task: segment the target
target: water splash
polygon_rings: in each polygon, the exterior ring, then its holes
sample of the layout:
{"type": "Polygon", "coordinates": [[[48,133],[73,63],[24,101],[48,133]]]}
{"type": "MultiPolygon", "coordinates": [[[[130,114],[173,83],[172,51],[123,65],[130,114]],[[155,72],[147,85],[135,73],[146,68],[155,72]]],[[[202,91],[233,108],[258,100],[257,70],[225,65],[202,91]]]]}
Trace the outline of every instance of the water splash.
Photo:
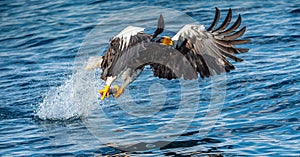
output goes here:
{"type": "Polygon", "coordinates": [[[61,120],[74,119],[82,117],[88,114],[97,107],[97,99],[96,90],[94,85],[96,81],[95,77],[91,76],[93,73],[84,70],[80,70],[75,72],[70,78],[66,79],[62,85],[58,87],[54,87],[49,90],[44,98],[43,102],[39,104],[39,108],[37,109],[36,114],[40,119],[47,120],[61,120]]]}

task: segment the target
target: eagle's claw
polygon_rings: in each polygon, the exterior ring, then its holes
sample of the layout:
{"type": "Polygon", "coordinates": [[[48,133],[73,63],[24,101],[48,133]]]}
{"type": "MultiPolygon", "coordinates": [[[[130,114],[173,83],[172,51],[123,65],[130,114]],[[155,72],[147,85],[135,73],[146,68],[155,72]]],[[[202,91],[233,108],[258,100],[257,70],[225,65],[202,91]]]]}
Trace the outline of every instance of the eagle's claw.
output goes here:
{"type": "Polygon", "coordinates": [[[101,95],[101,100],[104,100],[105,97],[109,97],[110,93],[110,86],[107,85],[103,88],[105,89],[99,90],[98,91],[101,95]]]}

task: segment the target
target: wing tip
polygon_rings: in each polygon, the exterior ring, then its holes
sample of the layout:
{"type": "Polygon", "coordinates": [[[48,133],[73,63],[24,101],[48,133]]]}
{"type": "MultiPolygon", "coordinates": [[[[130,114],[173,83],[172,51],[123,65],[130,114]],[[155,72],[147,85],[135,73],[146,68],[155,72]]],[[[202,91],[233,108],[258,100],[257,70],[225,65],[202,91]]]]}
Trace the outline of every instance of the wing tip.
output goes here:
{"type": "Polygon", "coordinates": [[[218,24],[220,16],[220,11],[218,7],[215,7],[216,12],[215,10],[215,16],[213,22],[209,27],[207,30],[208,31],[210,31],[218,24]]]}

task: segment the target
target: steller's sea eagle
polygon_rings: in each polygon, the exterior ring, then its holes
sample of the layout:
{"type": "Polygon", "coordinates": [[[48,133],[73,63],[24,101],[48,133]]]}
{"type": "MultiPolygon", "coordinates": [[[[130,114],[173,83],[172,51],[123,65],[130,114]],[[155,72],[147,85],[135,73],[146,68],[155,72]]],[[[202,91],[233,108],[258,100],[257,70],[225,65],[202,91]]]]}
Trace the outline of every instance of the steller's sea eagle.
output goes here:
{"type": "Polygon", "coordinates": [[[118,97],[123,93],[125,88],[139,76],[145,66],[149,64],[155,77],[170,79],[175,79],[179,78],[188,79],[198,79],[198,72],[201,78],[208,77],[235,69],[235,67],[226,59],[229,58],[237,62],[241,62],[243,60],[233,55],[240,53],[248,52],[249,49],[243,48],[236,48],[235,45],[249,43],[248,39],[236,39],[243,35],[246,30],[245,26],[238,30],[241,23],[241,17],[239,14],[236,21],[229,27],[232,16],[232,11],[230,8],[226,17],[222,24],[216,28],[218,24],[220,16],[220,11],[217,7],[215,15],[212,25],[206,29],[203,25],[188,24],[182,27],[172,38],[167,36],[158,37],[164,30],[164,21],[162,15],[160,15],[157,28],[153,35],[144,33],[144,28],[138,27],[128,26],[117,35],[111,39],[109,48],[104,56],[98,57],[90,58],[85,69],[92,69],[101,67],[102,71],[101,78],[106,82],[106,86],[101,90],[97,91],[101,94],[102,101],[112,93],[114,97],[118,97]],[[118,85],[111,89],[111,84],[120,76],[123,82],[120,88],[118,85]]]}

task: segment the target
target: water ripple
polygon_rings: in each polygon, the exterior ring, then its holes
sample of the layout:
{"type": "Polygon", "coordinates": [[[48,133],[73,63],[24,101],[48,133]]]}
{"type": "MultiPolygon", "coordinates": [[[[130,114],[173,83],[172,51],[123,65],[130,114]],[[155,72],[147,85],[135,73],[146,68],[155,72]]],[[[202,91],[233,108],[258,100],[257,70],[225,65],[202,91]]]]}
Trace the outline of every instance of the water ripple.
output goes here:
{"type": "MultiPolygon", "coordinates": [[[[0,2],[0,33],[0,100],[0,156],[101,156],[105,155],[156,156],[235,156],[239,155],[252,156],[292,156],[299,155],[300,127],[300,102],[299,98],[300,92],[300,63],[299,44],[300,40],[299,1],[295,0],[263,1],[229,1],[225,3],[218,1],[181,1],[170,3],[170,1],[98,1],[89,0],[84,2],[74,1],[49,1],[28,1],[0,2]],[[213,118],[219,118],[212,127],[203,125],[204,122],[213,123],[212,117],[207,117],[213,84],[210,79],[199,80],[200,95],[195,88],[180,92],[180,82],[154,79],[151,70],[147,67],[142,75],[128,89],[133,99],[127,102],[138,107],[126,106],[116,103],[113,99],[103,104],[99,102],[96,90],[105,83],[97,78],[99,71],[82,73],[74,68],[79,60],[89,55],[98,55],[103,53],[110,38],[134,19],[123,17],[122,11],[149,5],[168,7],[186,13],[207,26],[213,21],[214,7],[220,7],[222,18],[226,16],[227,9],[232,7],[234,20],[240,12],[243,19],[243,25],[247,27],[246,38],[252,41],[245,46],[251,51],[237,55],[246,61],[239,63],[234,63],[236,70],[225,75],[227,79],[220,83],[226,84],[226,94],[223,107],[215,109],[222,112],[213,118]],[[168,123],[180,109],[181,94],[199,95],[200,103],[193,98],[183,102],[188,105],[199,104],[185,109],[187,115],[196,112],[192,119],[178,118],[176,125],[192,120],[188,128],[181,134],[174,133],[170,136],[178,138],[172,141],[157,135],[146,142],[133,141],[133,137],[139,134],[154,131],[168,123]],[[97,130],[106,133],[106,139],[98,139],[88,127],[86,122],[88,118],[99,115],[112,120],[114,125],[119,125],[120,129],[113,131],[117,134],[108,134],[111,130],[97,130]],[[134,152],[127,152],[108,145],[116,138],[125,143],[131,143],[135,145],[123,145],[128,150],[155,148],[151,150],[134,152]],[[94,38],[89,45],[82,45],[88,33],[94,38]],[[210,130],[206,137],[201,137],[200,127],[210,130]],[[165,101],[155,106],[151,106],[152,98],[165,101]],[[96,33],[92,31],[97,27],[103,29],[96,33]],[[132,131],[129,135],[126,131],[132,131]],[[165,145],[159,149],[159,145],[165,145]]],[[[128,13],[128,17],[135,16],[142,26],[149,26],[154,19],[128,13]]],[[[179,22],[171,22],[168,28],[175,28],[179,22]]],[[[180,128],[180,124],[169,128],[170,132],[180,128]]]]}

